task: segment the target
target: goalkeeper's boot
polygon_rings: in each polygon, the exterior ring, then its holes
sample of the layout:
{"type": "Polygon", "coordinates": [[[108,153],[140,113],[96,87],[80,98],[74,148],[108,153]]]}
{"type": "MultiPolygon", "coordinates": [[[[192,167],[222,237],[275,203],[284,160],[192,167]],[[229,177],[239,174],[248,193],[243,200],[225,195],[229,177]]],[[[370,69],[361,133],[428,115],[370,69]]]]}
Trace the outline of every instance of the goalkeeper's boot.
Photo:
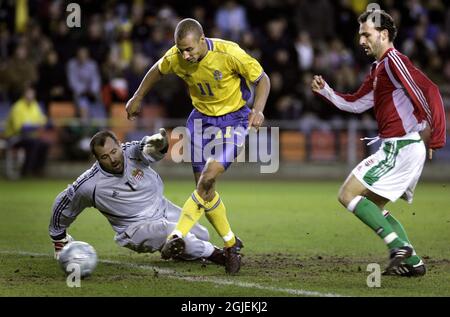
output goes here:
{"type": "Polygon", "coordinates": [[[234,274],[239,272],[241,264],[241,260],[242,258],[240,254],[239,255],[240,250],[244,247],[242,241],[237,237],[235,237],[236,241],[234,245],[230,247],[224,248],[225,262],[225,269],[226,273],[230,274],[234,274]]]}
{"type": "Polygon", "coordinates": [[[390,262],[388,266],[385,271],[388,275],[393,271],[402,263],[404,259],[408,258],[412,255],[413,251],[413,247],[407,245],[401,247],[390,250],[390,262]]]}
{"type": "Polygon", "coordinates": [[[386,271],[381,274],[386,275],[395,275],[405,277],[417,277],[424,276],[426,273],[426,267],[422,260],[418,264],[414,265],[406,264],[407,263],[402,263],[399,265],[394,269],[389,272],[386,271]]]}
{"type": "Polygon", "coordinates": [[[165,259],[176,258],[183,254],[185,249],[185,244],[184,240],[180,237],[173,235],[168,239],[164,245],[161,250],[161,255],[162,259],[165,259]]]}

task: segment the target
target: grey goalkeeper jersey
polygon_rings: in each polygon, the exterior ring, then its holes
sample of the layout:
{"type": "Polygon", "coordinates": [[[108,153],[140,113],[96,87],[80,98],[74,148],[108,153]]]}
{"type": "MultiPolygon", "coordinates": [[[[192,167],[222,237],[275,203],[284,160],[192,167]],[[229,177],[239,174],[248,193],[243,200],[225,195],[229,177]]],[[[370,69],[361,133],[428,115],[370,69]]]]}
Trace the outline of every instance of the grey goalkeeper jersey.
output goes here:
{"type": "Polygon", "coordinates": [[[121,234],[130,224],[144,220],[155,220],[163,217],[168,203],[163,196],[163,185],[161,177],[148,165],[158,159],[144,154],[141,150],[139,141],[122,144],[124,155],[124,170],[123,175],[111,174],[103,170],[97,162],[88,170],[56,197],[53,207],[53,212],[50,223],[49,230],[50,236],[54,239],[60,239],[65,237],[66,229],[85,208],[94,207],[100,211],[108,220],[116,233],[121,234]]]}

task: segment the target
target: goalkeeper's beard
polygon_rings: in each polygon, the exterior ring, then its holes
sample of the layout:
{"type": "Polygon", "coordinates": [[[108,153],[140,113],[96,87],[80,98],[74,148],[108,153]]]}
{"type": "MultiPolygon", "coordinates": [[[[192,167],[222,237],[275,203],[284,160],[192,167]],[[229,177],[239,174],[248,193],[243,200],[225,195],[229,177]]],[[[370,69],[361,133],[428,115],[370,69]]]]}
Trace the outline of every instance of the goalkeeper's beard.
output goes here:
{"type": "Polygon", "coordinates": [[[112,174],[122,174],[124,170],[124,163],[123,158],[115,162],[115,164],[114,166],[111,162],[110,166],[105,166],[101,164],[100,164],[103,170],[112,174]]]}
{"type": "Polygon", "coordinates": [[[124,167],[123,160],[119,162],[118,161],[117,165],[113,165],[112,167],[113,167],[116,174],[122,174],[124,169],[124,167]]]}

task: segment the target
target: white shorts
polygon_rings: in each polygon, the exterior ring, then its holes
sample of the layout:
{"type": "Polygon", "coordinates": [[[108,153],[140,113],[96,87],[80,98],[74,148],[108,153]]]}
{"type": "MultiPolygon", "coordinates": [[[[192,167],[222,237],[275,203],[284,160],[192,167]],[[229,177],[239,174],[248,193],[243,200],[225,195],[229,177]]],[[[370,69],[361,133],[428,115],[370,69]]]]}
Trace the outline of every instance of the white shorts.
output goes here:
{"type": "MultiPolygon", "coordinates": [[[[143,220],[129,225],[125,231],[115,236],[116,243],[122,246],[140,253],[151,252],[155,252],[161,250],[168,236],[175,228],[182,209],[169,201],[168,200],[168,202],[164,217],[156,220],[143,220]]],[[[208,257],[214,252],[214,247],[209,241],[209,231],[198,223],[196,223],[184,239],[185,243],[185,253],[181,257],[187,260],[190,260],[204,257],[208,257]]]]}
{"type": "Polygon", "coordinates": [[[368,189],[372,192],[393,202],[400,198],[405,199],[408,203],[412,203],[414,190],[422,172],[426,157],[426,148],[418,133],[411,133],[403,137],[384,139],[378,151],[361,162],[353,169],[352,174],[368,189]]]}

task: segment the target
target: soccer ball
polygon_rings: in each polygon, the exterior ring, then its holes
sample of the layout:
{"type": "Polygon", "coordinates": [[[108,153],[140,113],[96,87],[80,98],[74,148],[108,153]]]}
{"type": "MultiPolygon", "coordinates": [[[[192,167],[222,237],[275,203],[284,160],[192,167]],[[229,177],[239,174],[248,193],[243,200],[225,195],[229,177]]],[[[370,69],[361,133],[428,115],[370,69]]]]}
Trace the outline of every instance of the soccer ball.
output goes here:
{"type": "Polygon", "coordinates": [[[83,278],[91,275],[95,269],[97,264],[97,255],[95,249],[89,244],[85,242],[79,241],[73,241],[64,246],[59,256],[59,263],[61,267],[66,274],[69,274],[73,272],[78,271],[76,265],[80,266],[79,267],[80,277],[83,278]]]}

